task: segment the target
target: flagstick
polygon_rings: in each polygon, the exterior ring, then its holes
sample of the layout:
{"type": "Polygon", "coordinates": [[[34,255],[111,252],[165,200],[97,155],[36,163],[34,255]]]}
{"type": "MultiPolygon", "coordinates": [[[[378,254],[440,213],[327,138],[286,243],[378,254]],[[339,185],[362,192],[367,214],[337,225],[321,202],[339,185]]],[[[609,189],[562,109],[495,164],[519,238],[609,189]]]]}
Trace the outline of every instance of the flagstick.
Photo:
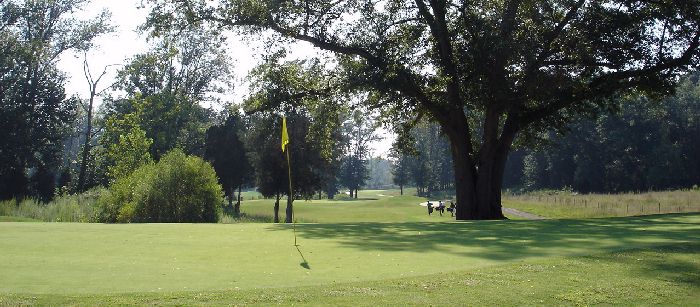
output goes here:
{"type": "Polygon", "coordinates": [[[287,144],[286,147],[286,156],[288,164],[288,175],[289,189],[288,200],[292,206],[291,214],[293,226],[294,238],[294,246],[298,246],[295,226],[294,211],[292,201],[293,203],[292,184],[291,169],[289,148],[289,144],[287,144]]]}

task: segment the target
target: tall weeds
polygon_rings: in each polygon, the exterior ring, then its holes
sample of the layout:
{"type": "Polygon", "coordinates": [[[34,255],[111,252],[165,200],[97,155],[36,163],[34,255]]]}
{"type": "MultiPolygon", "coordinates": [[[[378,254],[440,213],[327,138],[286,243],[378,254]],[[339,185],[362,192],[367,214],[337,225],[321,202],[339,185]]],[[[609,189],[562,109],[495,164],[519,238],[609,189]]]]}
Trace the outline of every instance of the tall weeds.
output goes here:
{"type": "Polygon", "coordinates": [[[96,205],[96,201],[102,189],[95,189],[84,193],[76,195],[72,195],[60,196],[50,203],[45,204],[33,199],[25,199],[18,202],[14,200],[0,201],[0,216],[8,216],[28,218],[48,222],[97,222],[97,217],[98,209],[96,205]]]}

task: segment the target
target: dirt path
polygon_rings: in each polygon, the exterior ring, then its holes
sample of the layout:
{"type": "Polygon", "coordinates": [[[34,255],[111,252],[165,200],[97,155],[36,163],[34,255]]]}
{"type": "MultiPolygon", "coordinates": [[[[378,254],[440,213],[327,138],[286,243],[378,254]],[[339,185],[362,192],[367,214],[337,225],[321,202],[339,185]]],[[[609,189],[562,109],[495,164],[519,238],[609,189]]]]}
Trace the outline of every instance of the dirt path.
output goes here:
{"type": "Polygon", "coordinates": [[[521,211],[516,209],[510,208],[506,208],[504,207],[502,212],[512,215],[531,220],[542,220],[547,218],[541,216],[521,211]]]}

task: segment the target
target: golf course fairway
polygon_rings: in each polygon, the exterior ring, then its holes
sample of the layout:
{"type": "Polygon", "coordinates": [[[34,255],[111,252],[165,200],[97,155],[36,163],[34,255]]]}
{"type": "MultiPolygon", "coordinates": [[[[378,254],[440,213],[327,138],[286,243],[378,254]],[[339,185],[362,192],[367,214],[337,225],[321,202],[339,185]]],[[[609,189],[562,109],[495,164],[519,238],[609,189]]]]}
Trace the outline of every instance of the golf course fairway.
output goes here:
{"type": "Polygon", "coordinates": [[[283,224],[124,224],[30,223],[10,222],[0,223],[0,294],[40,294],[72,295],[163,292],[219,291],[324,285],[406,278],[485,268],[493,266],[559,257],[582,256],[613,251],[696,242],[700,239],[700,213],[619,218],[579,220],[449,222],[296,224],[296,233],[299,246],[294,246],[294,227],[283,224]]]}

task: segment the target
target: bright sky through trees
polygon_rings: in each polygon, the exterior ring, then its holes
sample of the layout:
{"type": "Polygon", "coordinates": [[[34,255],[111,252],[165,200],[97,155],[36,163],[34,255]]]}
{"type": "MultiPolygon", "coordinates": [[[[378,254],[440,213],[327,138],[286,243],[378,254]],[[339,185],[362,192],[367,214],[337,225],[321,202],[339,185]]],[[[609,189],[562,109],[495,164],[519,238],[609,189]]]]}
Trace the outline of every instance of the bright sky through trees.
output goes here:
{"type": "MultiPolygon", "coordinates": [[[[87,19],[98,15],[101,10],[106,9],[110,11],[112,15],[111,22],[115,29],[114,33],[102,36],[95,40],[95,47],[87,53],[88,62],[92,71],[101,71],[106,66],[112,64],[123,64],[134,55],[148,51],[149,46],[146,37],[138,33],[137,27],[145,21],[148,13],[147,9],[139,9],[140,0],[128,0],[112,1],[94,0],[81,11],[77,13],[80,19],[87,19]]],[[[225,99],[240,104],[248,92],[248,87],[244,80],[249,71],[260,61],[260,55],[266,50],[262,42],[243,41],[230,34],[228,43],[232,58],[235,60],[234,69],[235,79],[233,92],[225,99]]],[[[89,93],[83,72],[83,54],[73,53],[67,53],[62,57],[59,68],[67,73],[66,90],[68,95],[76,94],[82,98],[87,98],[89,93]]],[[[387,158],[394,136],[382,129],[377,133],[383,138],[372,143],[373,155],[387,158]]],[[[296,43],[292,49],[291,58],[303,58],[316,55],[318,51],[306,43],[296,43]]],[[[114,81],[119,65],[110,69],[101,84],[106,87],[114,81]]],[[[97,104],[102,103],[98,97],[97,104]]]]}

